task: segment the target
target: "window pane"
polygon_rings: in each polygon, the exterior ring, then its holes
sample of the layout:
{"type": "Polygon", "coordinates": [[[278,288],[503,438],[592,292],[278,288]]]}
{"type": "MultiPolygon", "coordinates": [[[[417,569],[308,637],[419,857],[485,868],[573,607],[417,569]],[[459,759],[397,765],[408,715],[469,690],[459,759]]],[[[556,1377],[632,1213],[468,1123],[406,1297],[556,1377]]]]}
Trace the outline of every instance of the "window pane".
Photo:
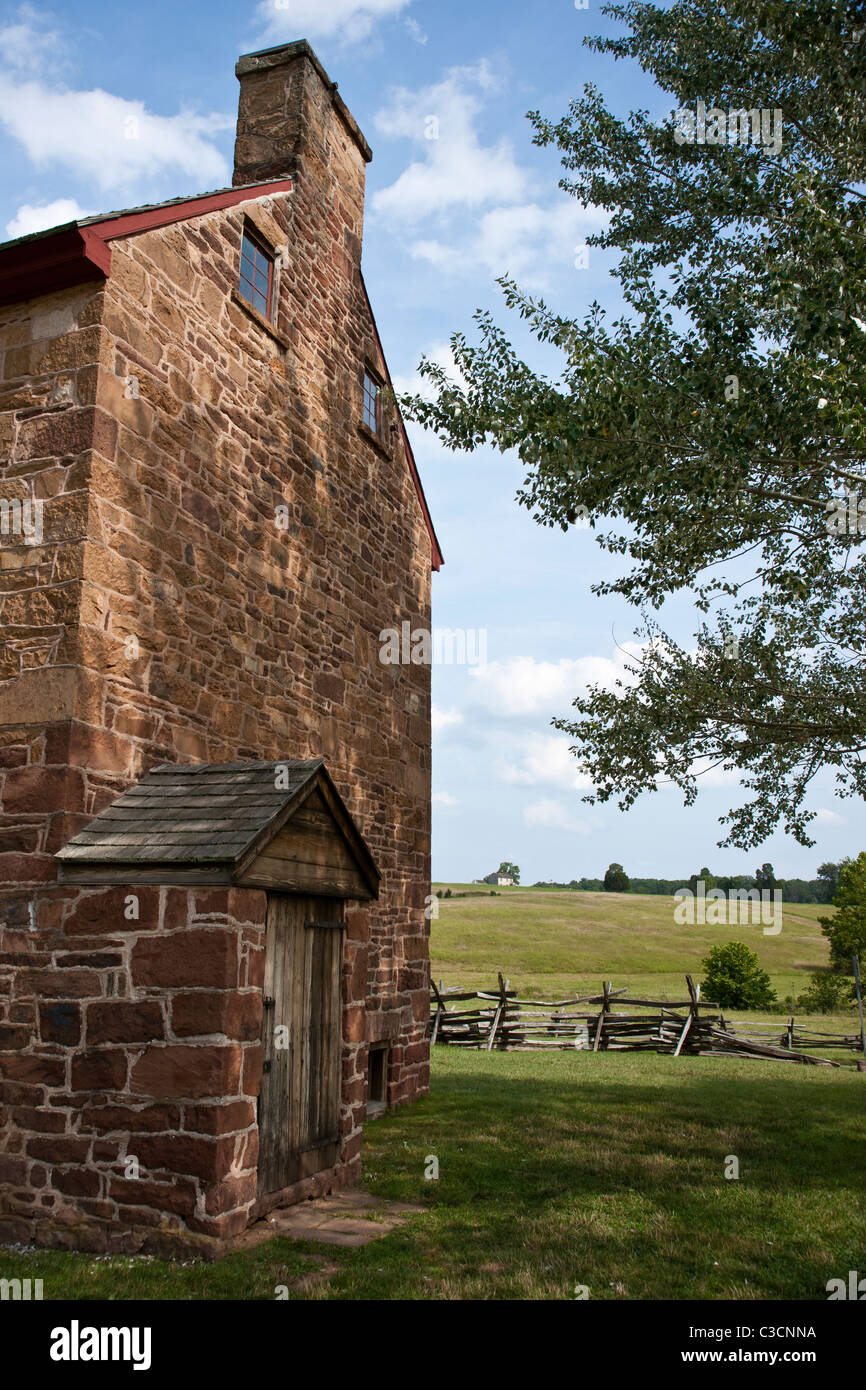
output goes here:
{"type": "Polygon", "coordinates": [[[273,259],[245,232],[242,238],[239,281],[239,293],[260,312],[267,317],[270,311],[269,299],[272,280],[273,259]]]}
{"type": "Polygon", "coordinates": [[[369,428],[378,434],[380,425],[379,416],[379,385],[369,374],[365,372],[364,385],[363,416],[365,422],[369,428]]]}

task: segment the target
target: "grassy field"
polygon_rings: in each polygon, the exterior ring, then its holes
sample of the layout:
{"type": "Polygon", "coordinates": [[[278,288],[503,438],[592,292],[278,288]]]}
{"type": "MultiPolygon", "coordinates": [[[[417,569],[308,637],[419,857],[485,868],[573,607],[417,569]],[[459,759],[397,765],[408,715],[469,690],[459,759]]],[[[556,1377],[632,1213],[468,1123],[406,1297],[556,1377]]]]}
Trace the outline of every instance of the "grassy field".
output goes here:
{"type": "MultiPolygon", "coordinates": [[[[682,998],[686,971],[701,979],[701,962],[711,947],[733,939],[745,941],[758,955],[780,999],[799,995],[809,982],[809,973],[827,966],[830,950],[816,918],[833,910],[823,906],[807,904],[784,906],[781,933],[765,937],[760,925],[677,925],[674,920],[675,901],[668,897],[513,888],[497,890],[497,896],[450,897],[439,901],[439,918],[431,922],[431,972],[447,986],[491,987],[500,969],[527,998],[552,998],[598,990],[603,979],[611,979],[616,987],[626,986],[634,997],[682,998]]],[[[856,1026],[854,1013],[810,1017],[797,1010],[798,1022],[830,1031],[853,1032],[856,1026]]],[[[433,884],[434,890],[479,894],[477,885],[433,884]]]]}
{"type": "MultiPolygon", "coordinates": [[[[274,1299],[277,1286],[287,1286],[291,1300],[432,1299],[572,1299],[581,1284],[593,1299],[825,1300],[827,1280],[866,1269],[866,1105],[866,1076],[856,1071],[850,1053],[841,1069],[809,1068],[783,1062],[610,1053],[492,1053],[436,1048],[430,1096],[366,1127],[364,1184],[379,1195],[424,1206],[400,1229],[362,1249],[338,1249],[280,1239],[212,1265],[0,1249],[0,1277],[43,1278],[45,1299],[274,1299]],[[424,1179],[428,1157],[439,1160],[438,1181],[424,1179]],[[739,1178],[725,1178],[726,1161],[733,1155],[739,1160],[739,1178]]],[[[787,909],[780,935],[765,938],[758,927],[675,927],[671,899],[517,889],[491,897],[444,899],[430,938],[434,973],[447,984],[490,985],[501,968],[522,991],[549,998],[597,987],[603,977],[638,994],[680,996],[686,969],[700,977],[700,959],[711,945],[737,936],[755,946],[780,995],[798,992],[828,957],[814,906],[787,909]]],[[[816,1017],[813,1026],[853,1033],[854,1014],[816,1017]]]]}
{"type": "Polygon", "coordinates": [[[487,1054],[438,1049],[431,1096],[368,1127],[365,1139],[365,1184],[383,1196],[422,1203],[426,1209],[400,1229],[362,1249],[344,1250],[278,1240],[211,1266],[57,1253],[0,1251],[0,1277],[42,1277],[45,1298],[273,1299],[277,1285],[288,1285],[291,1299],[572,1299],[581,1284],[593,1299],[826,1299],[826,1280],[866,1268],[866,1169],[863,1164],[865,1076],[856,1072],[794,1067],[784,1063],[618,1054],[487,1054]],[[423,1168],[430,1155],[439,1159],[439,1181],[425,1181],[423,1168]],[[723,1176],[729,1154],[740,1159],[739,1179],[723,1176]],[[328,1277],[313,1285],[309,1278],[324,1267],[328,1277]]]}

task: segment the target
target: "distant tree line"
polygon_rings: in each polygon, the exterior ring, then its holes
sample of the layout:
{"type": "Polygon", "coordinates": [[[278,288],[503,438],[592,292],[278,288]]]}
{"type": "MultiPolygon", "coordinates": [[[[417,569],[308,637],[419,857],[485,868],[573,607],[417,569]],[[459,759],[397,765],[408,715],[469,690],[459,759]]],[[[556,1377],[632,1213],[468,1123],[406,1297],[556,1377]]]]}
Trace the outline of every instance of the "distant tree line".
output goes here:
{"type": "Polygon", "coordinates": [[[680,889],[689,888],[694,892],[699,878],[704,880],[706,890],[717,888],[726,893],[735,890],[781,890],[784,902],[830,904],[839,885],[840,865],[828,862],[818,866],[818,877],[812,880],[777,878],[771,864],[765,863],[752,875],[714,875],[705,866],[700,872],[676,879],[645,878],[627,875],[620,863],[611,864],[603,878],[582,878],[560,883],[537,883],[535,887],[553,887],[570,890],[596,892],[606,891],[665,896],[671,896],[680,889]]]}

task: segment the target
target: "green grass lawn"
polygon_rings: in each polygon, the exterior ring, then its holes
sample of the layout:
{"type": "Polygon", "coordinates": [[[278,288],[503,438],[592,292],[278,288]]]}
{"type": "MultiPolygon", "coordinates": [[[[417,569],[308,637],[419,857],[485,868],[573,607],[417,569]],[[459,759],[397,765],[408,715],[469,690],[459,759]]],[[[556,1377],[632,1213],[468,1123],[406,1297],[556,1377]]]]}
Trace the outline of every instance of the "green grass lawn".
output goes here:
{"type": "Polygon", "coordinates": [[[490,1054],[443,1048],[436,1051],[432,1095],[369,1126],[365,1141],[365,1184],[382,1196],[423,1203],[426,1209],[392,1234],[362,1249],[343,1250],[280,1239],[212,1265],[181,1266],[160,1261],[41,1252],[0,1252],[0,1277],[42,1277],[45,1298],[272,1299],[277,1285],[289,1285],[292,1299],[572,1299],[579,1284],[595,1299],[826,1299],[826,1280],[866,1268],[865,1076],[854,1071],[802,1068],[783,1063],[620,1054],[490,1054]],[[329,1279],[309,1288],[297,1282],[324,1264],[337,1267],[329,1279]],[[432,1154],[439,1162],[439,1181],[424,1180],[425,1160],[432,1154]],[[727,1155],[740,1159],[740,1179],[723,1177],[727,1155]]]}

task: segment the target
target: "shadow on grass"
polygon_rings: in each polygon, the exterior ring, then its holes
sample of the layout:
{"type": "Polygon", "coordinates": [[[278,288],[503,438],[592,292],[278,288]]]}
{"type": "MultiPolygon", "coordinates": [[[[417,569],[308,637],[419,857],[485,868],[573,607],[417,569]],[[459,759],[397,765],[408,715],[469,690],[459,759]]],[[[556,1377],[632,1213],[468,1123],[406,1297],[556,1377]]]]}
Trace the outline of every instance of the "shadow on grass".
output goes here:
{"type": "Polygon", "coordinates": [[[865,1264],[862,1239],[866,1177],[862,1162],[864,1079],[854,1073],[770,1072],[764,1063],[745,1063],[748,1073],[732,1075],[710,1059],[595,1057],[486,1057],[464,1053],[439,1065],[431,1097],[389,1118],[367,1143],[367,1169],[372,1186],[389,1196],[427,1200],[443,1239],[434,1258],[440,1282],[464,1284],[463,1297],[569,1297],[560,1277],[564,1265],[574,1282],[590,1284],[593,1297],[688,1298],[826,1298],[825,1281],[865,1264]],[[423,1180],[424,1161],[432,1155],[439,1161],[439,1181],[423,1180]],[[739,1177],[727,1177],[733,1156],[739,1163],[739,1177]]]}
{"type": "MultiPolygon", "coordinates": [[[[683,1166],[676,1185],[706,1182],[705,1162],[723,1179],[722,1158],[734,1153],[753,1184],[774,1188],[779,1178],[796,1176],[797,1187],[831,1188],[841,1178],[866,1192],[866,1166],[862,1161],[866,1088],[861,1077],[844,1086],[814,1086],[813,1075],[791,1065],[791,1075],[730,1080],[710,1074],[711,1060],[704,1075],[687,1074],[695,1059],[683,1059],[683,1071],[651,1084],[613,1079],[516,1078],[482,1074],[452,1075],[437,1080],[433,1097],[391,1117],[406,1137],[430,1119],[436,1132],[449,1144],[458,1143],[467,1167],[501,1176],[507,1167],[516,1173],[528,1162],[540,1184],[535,1196],[542,1201],[542,1188],[570,1176],[586,1186],[608,1187],[595,1173],[614,1173],[621,1182],[647,1174],[646,1160],[668,1155],[683,1166]],[[496,1147],[496,1158],[484,1150],[490,1143],[496,1147]]],[[[607,1057],[588,1060],[587,1067],[604,1067],[607,1057]]]]}

